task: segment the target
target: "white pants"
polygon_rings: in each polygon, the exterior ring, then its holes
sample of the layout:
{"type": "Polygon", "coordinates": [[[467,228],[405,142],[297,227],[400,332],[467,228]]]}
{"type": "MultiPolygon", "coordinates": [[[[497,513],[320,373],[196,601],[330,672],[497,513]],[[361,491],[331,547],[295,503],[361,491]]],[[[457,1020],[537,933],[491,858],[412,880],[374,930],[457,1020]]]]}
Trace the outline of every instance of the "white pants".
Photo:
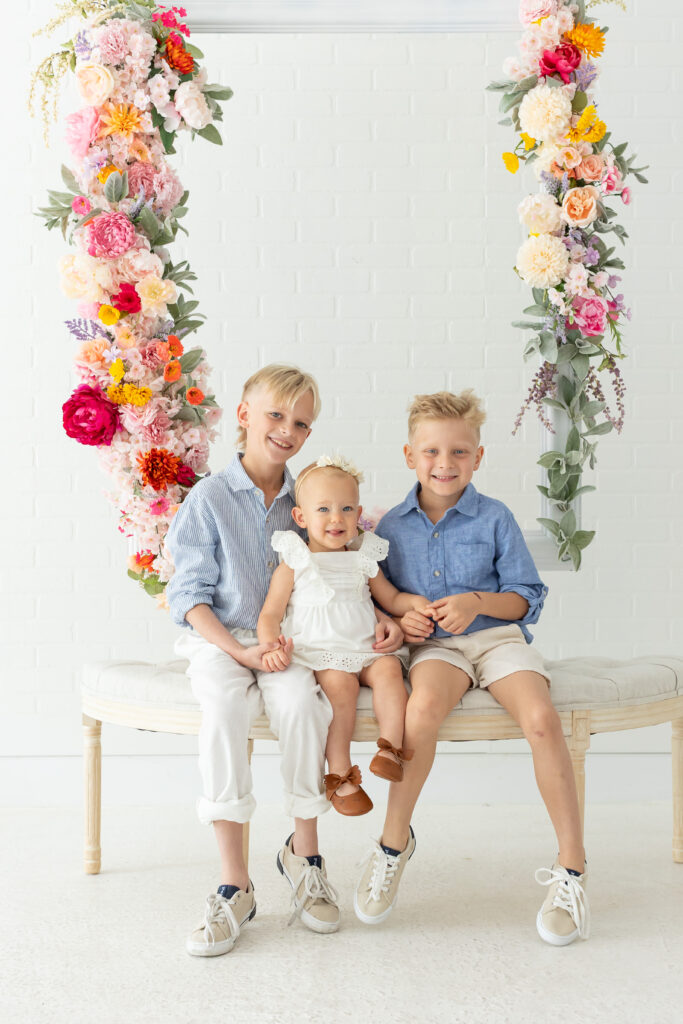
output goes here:
{"type": "MultiPolygon", "coordinates": [[[[314,818],[330,809],[323,790],[324,754],[332,712],[330,703],[308,668],[293,664],[283,671],[270,673],[248,669],[217,647],[198,635],[187,631],[176,640],[175,652],[190,662],[187,672],[202,711],[202,721],[199,737],[199,765],[204,791],[196,803],[200,822],[208,824],[218,819],[246,823],[255,811],[251,774],[247,753],[248,735],[253,722],[265,709],[273,731],[279,739],[285,811],[291,817],[314,818]]],[[[258,643],[255,631],[234,630],[233,634],[244,647],[258,643]]]]}

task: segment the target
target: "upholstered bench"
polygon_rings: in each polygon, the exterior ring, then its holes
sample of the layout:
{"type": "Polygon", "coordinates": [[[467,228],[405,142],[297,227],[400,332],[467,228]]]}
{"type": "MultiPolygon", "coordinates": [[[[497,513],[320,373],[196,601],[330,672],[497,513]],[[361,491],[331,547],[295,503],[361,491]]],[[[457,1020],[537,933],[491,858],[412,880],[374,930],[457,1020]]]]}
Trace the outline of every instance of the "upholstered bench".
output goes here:
{"type": "MultiPolygon", "coordinates": [[[[683,658],[651,656],[621,662],[606,658],[576,658],[548,663],[552,674],[551,694],[568,741],[583,817],[585,782],[585,756],[592,734],[644,727],[670,721],[672,725],[673,814],[673,860],[683,863],[683,658]]],[[[185,673],[187,662],[178,660],[158,664],[126,661],[99,662],[85,666],[82,697],[85,756],[85,872],[98,873],[101,865],[100,828],[101,798],[101,722],[158,732],[198,734],[202,716],[185,673]]],[[[438,738],[450,741],[492,740],[522,737],[520,728],[486,691],[471,689],[442,725],[438,738]]],[[[370,689],[361,687],[354,741],[375,741],[379,735],[372,710],[370,689]]],[[[274,739],[265,716],[255,721],[248,744],[250,757],[254,739],[274,739]]],[[[245,830],[245,856],[248,852],[248,826],[245,830]]]]}

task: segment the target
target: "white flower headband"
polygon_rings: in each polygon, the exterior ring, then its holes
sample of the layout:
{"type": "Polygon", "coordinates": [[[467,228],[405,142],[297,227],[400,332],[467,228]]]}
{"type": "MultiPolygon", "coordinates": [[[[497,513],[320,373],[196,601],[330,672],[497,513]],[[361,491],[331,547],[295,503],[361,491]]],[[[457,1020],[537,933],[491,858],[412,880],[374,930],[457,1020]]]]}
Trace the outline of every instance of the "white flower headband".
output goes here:
{"type": "Polygon", "coordinates": [[[318,468],[329,467],[337,468],[354,477],[358,483],[364,482],[364,474],[349,460],[341,455],[337,454],[332,456],[328,455],[323,455],[319,457],[315,464],[318,468]]]}

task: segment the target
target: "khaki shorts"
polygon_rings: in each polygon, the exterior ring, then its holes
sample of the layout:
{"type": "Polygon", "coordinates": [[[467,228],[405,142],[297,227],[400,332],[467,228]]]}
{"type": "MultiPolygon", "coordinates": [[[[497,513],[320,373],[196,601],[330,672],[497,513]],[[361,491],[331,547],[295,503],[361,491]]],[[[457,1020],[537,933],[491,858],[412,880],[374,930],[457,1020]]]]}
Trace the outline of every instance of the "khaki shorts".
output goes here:
{"type": "Polygon", "coordinates": [[[512,624],[507,626],[490,628],[463,635],[454,635],[434,640],[428,639],[424,643],[410,645],[410,670],[422,661],[439,660],[461,669],[469,676],[473,687],[485,688],[496,681],[517,671],[533,671],[543,676],[550,684],[550,676],[545,668],[542,655],[527,642],[519,625],[512,624]]]}

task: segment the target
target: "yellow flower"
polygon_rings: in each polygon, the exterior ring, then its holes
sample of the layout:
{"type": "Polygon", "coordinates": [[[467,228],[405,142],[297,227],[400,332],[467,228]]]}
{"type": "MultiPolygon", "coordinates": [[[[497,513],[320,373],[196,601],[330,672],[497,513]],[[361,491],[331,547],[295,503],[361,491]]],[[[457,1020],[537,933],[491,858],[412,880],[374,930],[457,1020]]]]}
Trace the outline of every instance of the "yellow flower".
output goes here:
{"type": "Polygon", "coordinates": [[[527,151],[533,148],[536,144],[536,139],[532,137],[525,132],[520,133],[520,137],[525,146],[525,150],[527,151]]]}
{"type": "Polygon", "coordinates": [[[101,184],[105,184],[108,178],[112,173],[116,172],[120,173],[119,169],[113,164],[109,164],[102,168],[97,175],[97,177],[101,184]]]}
{"type": "Polygon", "coordinates": [[[152,398],[152,390],[146,387],[138,387],[132,384],[113,384],[108,387],[107,394],[111,401],[116,404],[129,404],[140,407],[145,405],[152,398]]]}
{"type": "Polygon", "coordinates": [[[515,173],[519,167],[519,158],[515,153],[509,152],[503,152],[502,157],[506,169],[511,173],[515,173]]]}
{"type": "Polygon", "coordinates": [[[598,118],[596,109],[593,104],[589,104],[583,110],[576,125],[570,128],[567,134],[567,138],[573,143],[586,142],[590,143],[599,141],[604,135],[606,131],[606,124],[598,118]]]}
{"type": "Polygon", "coordinates": [[[117,133],[128,139],[136,132],[142,131],[141,111],[132,104],[114,104],[107,102],[103,107],[101,113],[101,127],[97,137],[101,138],[117,133]]]}
{"type": "Polygon", "coordinates": [[[605,40],[604,33],[597,27],[593,24],[587,24],[579,23],[564,34],[564,38],[569,42],[573,44],[589,58],[600,56],[604,50],[605,40]]]}
{"type": "Polygon", "coordinates": [[[119,384],[125,373],[124,361],[119,357],[113,361],[110,367],[109,372],[116,382],[119,384]]]}
{"type": "Polygon", "coordinates": [[[100,320],[106,325],[109,326],[117,322],[120,317],[120,313],[118,309],[108,304],[101,304],[98,315],[100,320]]]}

